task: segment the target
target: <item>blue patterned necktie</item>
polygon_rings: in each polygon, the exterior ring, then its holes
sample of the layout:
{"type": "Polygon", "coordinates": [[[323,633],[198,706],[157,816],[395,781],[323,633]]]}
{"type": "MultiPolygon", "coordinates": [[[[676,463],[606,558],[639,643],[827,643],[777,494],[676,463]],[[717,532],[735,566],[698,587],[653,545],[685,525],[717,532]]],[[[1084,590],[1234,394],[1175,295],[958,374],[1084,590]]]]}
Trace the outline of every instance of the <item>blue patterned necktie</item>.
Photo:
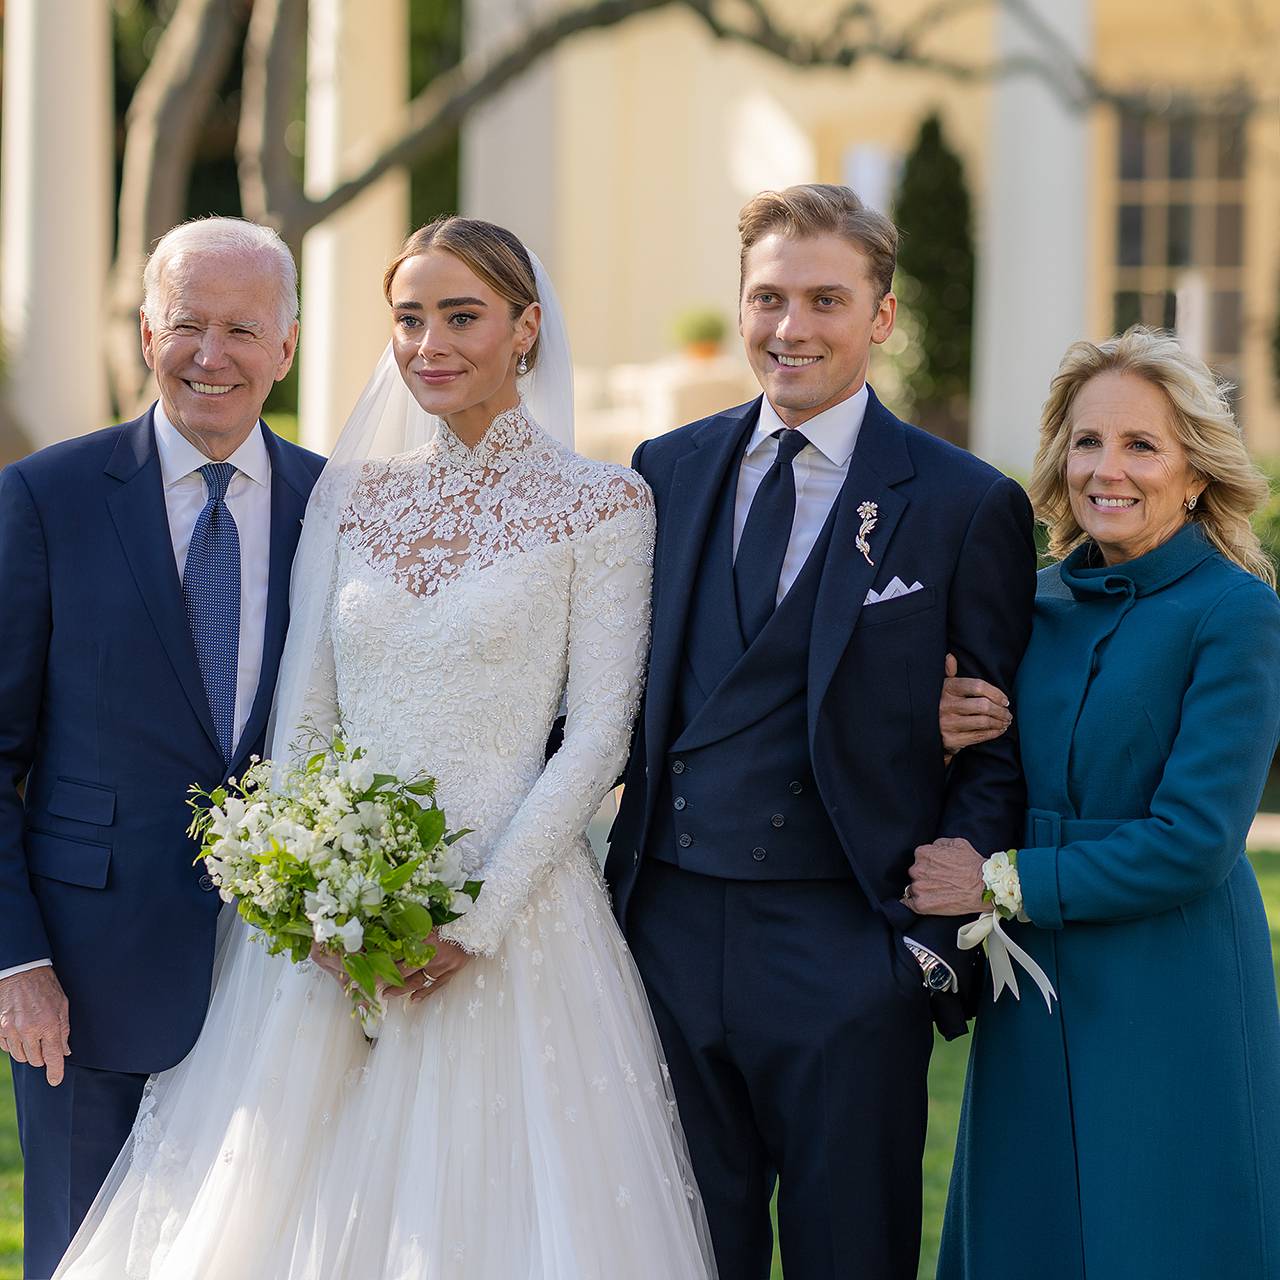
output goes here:
{"type": "Polygon", "coordinates": [[[745,641],[750,646],[773,613],[776,605],[778,586],[794,520],[796,497],[793,463],[795,456],[810,442],[799,430],[783,428],[773,433],[778,442],[777,458],[763,478],[754,496],[740,539],[734,565],[734,579],[740,621],[745,641]]]}
{"type": "Polygon", "coordinates": [[[241,598],[241,567],[238,529],[224,498],[236,469],[231,463],[208,463],[198,468],[207,488],[207,501],[195,521],[183,576],[183,592],[197,659],[224,759],[229,764],[233,752],[241,598]]]}

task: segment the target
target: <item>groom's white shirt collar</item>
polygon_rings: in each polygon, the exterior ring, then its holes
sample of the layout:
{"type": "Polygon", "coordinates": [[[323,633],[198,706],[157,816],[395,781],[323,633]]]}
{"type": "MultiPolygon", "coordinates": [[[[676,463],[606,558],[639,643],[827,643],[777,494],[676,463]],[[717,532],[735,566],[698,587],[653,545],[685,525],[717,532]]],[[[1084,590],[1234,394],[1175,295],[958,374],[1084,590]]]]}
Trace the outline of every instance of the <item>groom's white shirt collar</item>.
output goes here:
{"type": "MultiPolygon", "coordinates": [[[[868,401],[868,388],[865,381],[853,395],[810,419],[798,428],[815,448],[833,465],[842,469],[847,466],[856,445],[868,401]]],[[[776,431],[787,427],[766,395],[762,400],[760,417],[747,448],[747,456],[751,455],[776,431]]]]}
{"type": "MultiPolygon", "coordinates": [[[[164,487],[167,488],[197,471],[210,460],[176,428],[166,413],[162,400],[158,400],[154,407],[155,436],[164,487]]],[[[261,427],[260,421],[227,460],[242,474],[259,485],[269,486],[271,474],[270,461],[261,427]]]]}

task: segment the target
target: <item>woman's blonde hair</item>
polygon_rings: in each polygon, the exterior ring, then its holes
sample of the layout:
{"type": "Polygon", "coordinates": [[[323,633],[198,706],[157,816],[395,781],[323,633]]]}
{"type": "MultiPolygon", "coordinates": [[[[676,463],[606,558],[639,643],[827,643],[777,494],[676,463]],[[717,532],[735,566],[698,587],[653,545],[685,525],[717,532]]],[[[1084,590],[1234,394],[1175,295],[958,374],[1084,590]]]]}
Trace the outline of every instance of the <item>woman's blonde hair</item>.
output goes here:
{"type": "Polygon", "coordinates": [[[1185,351],[1171,334],[1138,326],[1098,344],[1080,340],[1066,350],[1041,414],[1040,441],[1028,490],[1037,516],[1049,531],[1049,554],[1060,560],[1088,537],[1072,513],[1066,477],[1073,405],[1081,389],[1096,376],[1113,371],[1140,376],[1163,392],[1171,407],[1173,427],[1195,473],[1207,484],[1189,518],[1199,524],[1212,544],[1226,557],[1274,587],[1275,567],[1264,551],[1249,519],[1269,499],[1269,482],[1250,457],[1227,397],[1228,390],[1202,361],[1185,351]]]}

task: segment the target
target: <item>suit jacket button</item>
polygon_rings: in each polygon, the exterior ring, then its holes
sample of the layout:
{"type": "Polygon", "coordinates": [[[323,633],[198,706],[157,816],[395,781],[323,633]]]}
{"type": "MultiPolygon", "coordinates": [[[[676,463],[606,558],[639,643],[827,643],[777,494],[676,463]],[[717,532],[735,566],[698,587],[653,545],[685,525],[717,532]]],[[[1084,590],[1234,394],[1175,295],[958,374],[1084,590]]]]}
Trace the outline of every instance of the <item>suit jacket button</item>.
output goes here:
{"type": "Polygon", "coordinates": [[[680,847],[685,848],[692,846],[693,842],[692,836],[687,833],[682,833],[678,838],[678,843],[680,847]]]}
{"type": "Polygon", "coordinates": [[[803,789],[803,784],[797,780],[789,783],[789,789],[792,795],[798,795],[802,793],[803,789]]]}
{"type": "Polygon", "coordinates": [[[683,796],[675,797],[674,804],[675,811],[683,811],[686,807],[686,800],[683,796]]]}
{"type": "Polygon", "coordinates": [[[216,887],[212,877],[207,873],[200,876],[198,883],[201,890],[208,892],[213,891],[216,887]]]}
{"type": "Polygon", "coordinates": [[[640,855],[637,849],[636,851],[633,851],[633,865],[638,865],[640,859],[640,855]]]}
{"type": "Polygon", "coordinates": [[[764,861],[767,855],[765,849],[761,847],[757,847],[752,850],[752,856],[755,861],[760,862],[764,861]]]}
{"type": "Polygon", "coordinates": [[[677,775],[682,774],[685,770],[685,765],[683,761],[677,760],[671,764],[672,772],[677,775]]]}
{"type": "Polygon", "coordinates": [[[785,823],[785,817],[781,814],[775,814],[770,818],[771,824],[774,828],[779,828],[783,827],[785,823]]]}

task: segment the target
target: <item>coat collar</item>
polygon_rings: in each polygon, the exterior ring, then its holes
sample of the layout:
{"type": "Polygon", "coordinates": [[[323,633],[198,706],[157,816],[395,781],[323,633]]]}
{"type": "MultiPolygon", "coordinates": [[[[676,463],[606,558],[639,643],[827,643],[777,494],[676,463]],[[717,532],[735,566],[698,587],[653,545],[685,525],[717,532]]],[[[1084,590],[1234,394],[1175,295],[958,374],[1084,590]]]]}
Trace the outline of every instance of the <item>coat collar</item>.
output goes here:
{"type": "Polygon", "coordinates": [[[895,487],[915,475],[903,424],[883,406],[869,387],[868,403],[847,478],[839,496],[831,542],[814,609],[808,672],[809,723],[811,738],[833,674],[849,642],[866,597],[908,501],[895,487]],[[874,506],[875,525],[864,537],[869,549],[865,555],[857,544],[865,519],[860,513],[868,503],[874,506]]]}
{"type": "Polygon", "coordinates": [[[1189,573],[1202,562],[1218,553],[1197,522],[1189,521],[1174,535],[1147,553],[1132,560],[1111,566],[1103,565],[1096,546],[1091,540],[1077,547],[1061,563],[1059,571],[1062,580],[1077,600],[1150,595],[1189,573]]]}
{"type": "MultiPolygon", "coordinates": [[[[122,426],[104,472],[120,483],[106,500],[138,589],[179,682],[213,747],[221,754],[194,648],[174,555],[165,504],[159,455],[154,436],[152,409],[122,426]]],[[[271,463],[271,526],[268,579],[268,600],[259,686],[235,756],[234,766],[263,732],[270,707],[288,619],[289,581],[292,559],[313,478],[304,463],[302,452],[287,446],[261,422],[260,428],[271,463]]]]}
{"type": "Polygon", "coordinates": [[[690,605],[690,584],[695,581],[706,538],[718,499],[758,420],[762,396],[713,417],[691,434],[693,447],[676,462],[657,549],[657,591],[654,603],[655,630],[652,643],[645,709],[645,742],[651,776],[657,777],[667,742],[671,713],[690,605]]]}

